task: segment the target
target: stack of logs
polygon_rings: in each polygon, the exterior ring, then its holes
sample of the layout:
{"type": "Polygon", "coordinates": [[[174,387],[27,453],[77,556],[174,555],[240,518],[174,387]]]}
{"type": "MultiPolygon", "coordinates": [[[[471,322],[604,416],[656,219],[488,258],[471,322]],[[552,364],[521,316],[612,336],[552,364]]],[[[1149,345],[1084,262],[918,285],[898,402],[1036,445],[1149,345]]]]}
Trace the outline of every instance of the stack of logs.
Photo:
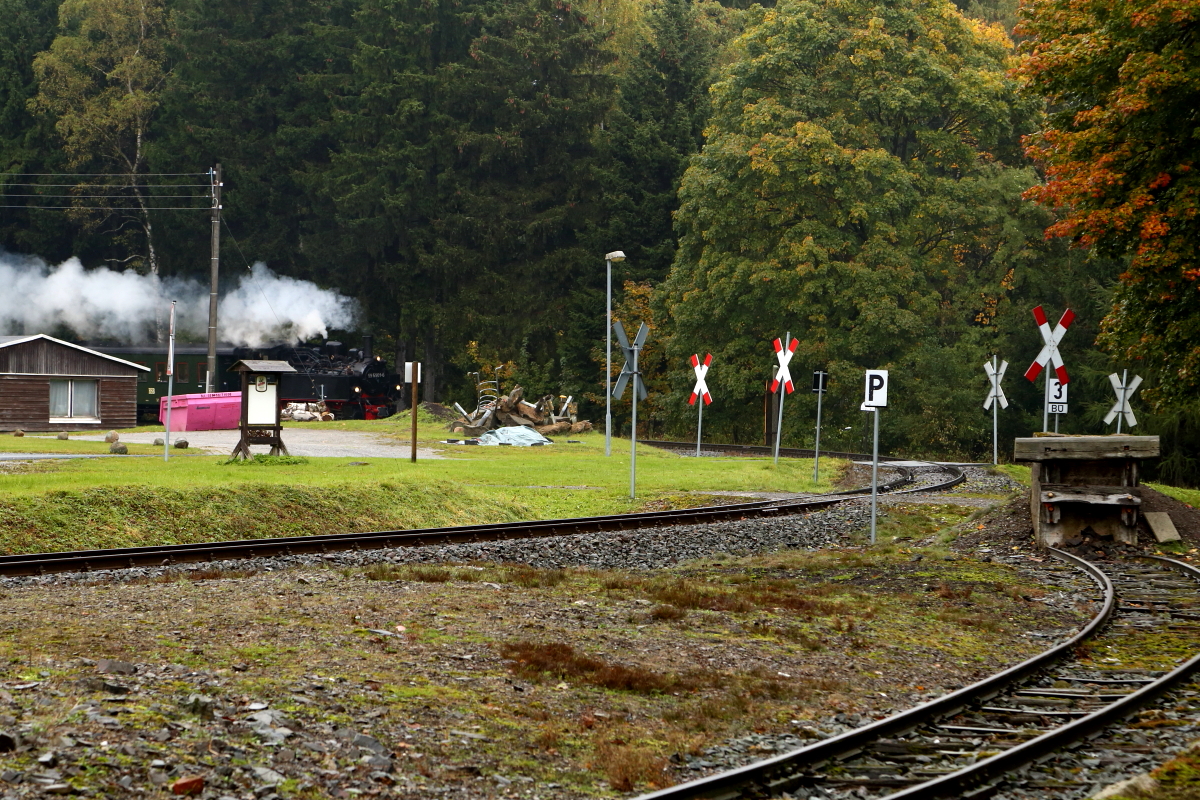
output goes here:
{"type": "Polygon", "coordinates": [[[523,400],[523,387],[517,386],[507,395],[503,395],[493,402],[483,404],[473,412],[450,423],[449,427],[453,433],[474,437],[496,428],[514,426],[530,427],[544,435],[550,435],[567,433],[574,434],[593,430],[590,421],[574,421],[574,416],[558,415],[554,413],[554,395],[547,395],[533,403],[523,400]]]}

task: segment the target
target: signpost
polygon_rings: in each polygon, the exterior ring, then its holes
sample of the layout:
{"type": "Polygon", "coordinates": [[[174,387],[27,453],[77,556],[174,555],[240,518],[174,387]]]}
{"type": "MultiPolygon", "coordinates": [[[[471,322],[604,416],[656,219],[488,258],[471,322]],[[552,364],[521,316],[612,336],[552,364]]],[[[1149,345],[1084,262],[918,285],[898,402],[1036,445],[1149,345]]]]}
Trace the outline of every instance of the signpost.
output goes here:
{"type": "Polygon", "coordinates": [[[998,411],[999,407],[1008,408],[1008,402],[1002,388],[1001,383],[1008,365],[1006,360],[997,366],[998,356],[994,356],[992,362],[985,362],[984,367],[990,382],[990,388],[989,393],[983,405],[984,410],[991,408],[993,412],[993,465],[998,464],[998,411]]]}
{"type": "MultiPolygon", "coordinates": [[[[1063,384],[1068,384],[1070,380],[1058,347],[1076,315],[1070,308],[1066,309],[1052,332],[1042,307],[1038,305],[1032,312],[1044,342],[1043,348],[1024,375],[1033,383],[1048,363],[1052,365],[1059,381],[1063,384]]],[[[1050,377],[1049,372],[1046,377],[1043,422],[1043,431],[1047,431],[1050,400],[1050,377]]]]}
{"type": "Polygon", "coordinates": [[[696,376],[696,382],[689,399],[689,404],[698,406],[697,443],[695,456],[699,457],[701,452],[702,416],[704,405],[711,404],[712,399],[706,384],[705,378],[712,361],[712,354],[707,353],[702,363],[697,354],[693,354],[689,359],[696,376]],[[702,401],[697,403],[698,398],[702,401]]]}
{"type": "Polygon", "coordinates": [[[874,430],[872,460],[872,481],[870,543],[876,543],[878,466],[879,422],[879,409],[887,407],[888,381],[888,370],[867,370],[865,374],[865,394],[861,410],[874,412],[874,430]]]}
{"type": "Polygon", "coordinates": [[[612,329],[618,340],[620,346],[626,354],[626,361],[612,391],[612,397],[620,399],[628,382],[633,378],[631,448],[630,475],[630,498],[635,500],[636,490],[637,405],[639,399],[644,400],[649,396],[640,375],[638,364],[638,353],[648,337],[649,328],[643,321],[633,342],[629,342],[621,322],[618,320],[613,323],[612,329]]]}
{"type": "Polygon", "coordinates": [[[776,438],[774,449],[774,464],[778,465],[779,449],[780,445],[784,399],[786,394],[790,394],[794,391],[794,387],[788,366],[798,346],[798,340],[792,339],[789,331],[782,342],[778,337],[773,341],[773,345],[779,366],[771,385],[771,393],[784,388],[780,391],[776,438]]]}
{"type": "Polygon", "coordinates": [[[173,387],[175,327],[175,321],[176,301],[171,301],[169,328],[169,337],[168,356],[166,368],[168,379],[168,384],[165,419],[164,452],[164,461],[169,461],[169,456],[171,425],[171,409],[173,393],[173,387]]]}
{"type": "Polygon", "coordinates": [[[417,463],[417,421],[418,399],[417,390],[421,371],[419,362],[405,362],[405,381],[410,384],[410,410],[412,419],[411,430],[411,463],[417,463]]]}
{"type": "Polygon", "coordinates": [[[1141,376],[1135,376],[1132,382],[1128,382],[1128,370],[1123,370],[1120,380],[1114,372],[1108,376],[1118,399],[1103,420],[1106,425],[1111,424],[1113,419],[1117,418],[1117,434],[1121,433],[1123,420],[1130,429],[1138,424],[1130,405],[1129,401],[1142,382],[1141,376]]]}
{"type": "Polygon", "coordinates": [[[1068,392],[1069,384],[1062,383],[1056,377],[1049,380],[1048,412],[1055,416],[1055,427],[1054,432],[1058,434],[1059,420],[1059,416],[1068,413],[1068,392]]]}
{"type": "Polygon", "coordinates": [[[816,431],[814,451],[814,465],[813,480],[815,484],[818,480],[819,464],[819,452],[822,406],[822,398],[827,389],[829,373],[819,370],[813,372],[813,384],[812,391],[818,394],[818,399],[816,423],[816,431]]]}

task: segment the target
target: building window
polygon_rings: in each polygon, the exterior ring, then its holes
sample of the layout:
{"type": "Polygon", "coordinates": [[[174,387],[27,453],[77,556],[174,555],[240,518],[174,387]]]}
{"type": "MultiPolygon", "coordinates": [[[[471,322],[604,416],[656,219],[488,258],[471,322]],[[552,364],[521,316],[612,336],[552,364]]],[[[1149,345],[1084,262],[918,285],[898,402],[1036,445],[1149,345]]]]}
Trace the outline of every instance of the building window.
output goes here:
{"type": "Polygon", "coordinates": [[[174,379],[176,384],[188,382],[189,368],[189,362],[176,362],[174,379]]]}
{"type": "Polygon", "coordinates": [[[98,403],[98,382],[94,380],[53,380],[49,382],[50,391],[49,414],[51,422],[60,421],[82,421],[99,422],[98,403]]]}
{"type": "Polygon", "coordinates": [[[167,362],[157,362],[155,368],[156,382],[161,383],[167,383],[168,379],[167,372],[167,362]]]}

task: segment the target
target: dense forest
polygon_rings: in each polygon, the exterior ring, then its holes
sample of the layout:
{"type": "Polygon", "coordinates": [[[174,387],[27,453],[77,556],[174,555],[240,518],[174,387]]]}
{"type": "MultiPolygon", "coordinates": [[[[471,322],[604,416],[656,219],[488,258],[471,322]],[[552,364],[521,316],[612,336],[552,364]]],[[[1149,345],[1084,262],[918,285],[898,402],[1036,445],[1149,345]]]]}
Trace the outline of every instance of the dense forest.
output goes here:
{"type": "Polygon", "coordinates": [[[1012,405],[1000,414],[1003,439],[1041,429],[1042,389],[1020,376],[1042,345],[1030,309],[1042,304],[1053,322],[1069,306],[1078,315],[1062,346],[1073,381],[1065,432],[1099,432],[1113,399],[1106,375],[1127,368],[1144,376],[1139,431],[1166,433],[1167,477],[1194,482],[1200,375],[1200,272],[1196,267],[1196,10],[1180,0],[1018,4],[1011,0],[779,0],[778,5],[683,0],[0,0],[0,189],[0,247],[6,252],[171,277],[204,277],[210,264],[206,171],[223,166],[223,274],[230,280],[257,262],[354,297],[361,310],[357,333],[370,331],[395,359],[426,363],[426,399],[472,401],[470,371],[499,369],[505,384],[576,396],[593,418],[603,405],[605,252],[626,252],[614,270],[617,317],[653,330],[643,361],[652,395],[643,414],[655,434],[686,437],[692,429],[690,354],[714,354],[705,431],[715,439],[761,441],[765,387],[775,362],[769,341],[789,331],[800,343],[792,366],[801,390],[785,402],[784,442],[811,444],[815,397],[806,391],[808,370],[830,371],[823,442],[830,449],[861,449],[867,428],[859,408],[863,368],[889,368],[893,375],[892,404],[882,418],[884,449],[965,457],[983,457],[992,442],[983,365],[994,353],[1012,363],[1004,384],[1012,405]]]}

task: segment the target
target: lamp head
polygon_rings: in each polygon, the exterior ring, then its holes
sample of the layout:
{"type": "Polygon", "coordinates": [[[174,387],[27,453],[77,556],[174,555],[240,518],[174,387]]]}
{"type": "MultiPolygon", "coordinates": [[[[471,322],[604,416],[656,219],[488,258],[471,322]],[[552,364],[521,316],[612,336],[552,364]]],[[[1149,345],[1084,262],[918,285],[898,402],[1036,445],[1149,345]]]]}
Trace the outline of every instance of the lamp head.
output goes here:
{"type": "Polygon", "coordinates": [[[624,261],[626,257],[623,251],[618,250],[606,254],[605,256],[606,260],[614,262],[619,262],[624,261]]]}

